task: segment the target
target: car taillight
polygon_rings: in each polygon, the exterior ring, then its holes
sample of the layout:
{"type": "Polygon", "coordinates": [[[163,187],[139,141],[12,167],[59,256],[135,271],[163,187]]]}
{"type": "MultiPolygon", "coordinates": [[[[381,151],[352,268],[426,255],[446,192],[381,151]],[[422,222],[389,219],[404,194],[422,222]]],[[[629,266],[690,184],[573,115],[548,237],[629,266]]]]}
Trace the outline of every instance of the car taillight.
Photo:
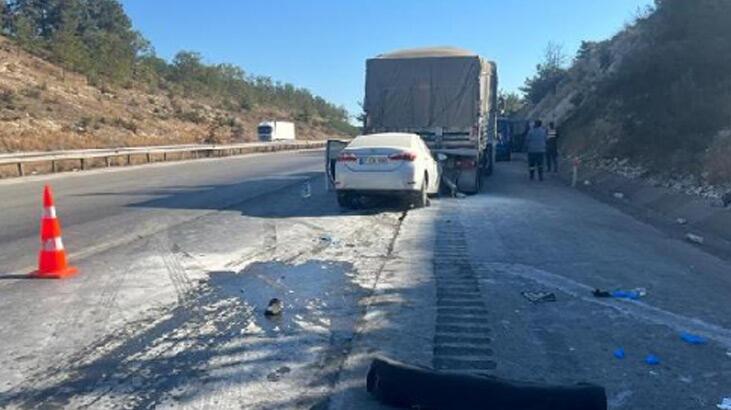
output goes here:
{"type": "Polygon", "coordinates": [[[349,153],[342,153],[337,157],[337,162],[353,162],[357,161],[357,158],[355,154],[349,153]]]}
{"type": "Polygon", "coordinates": [[[411,162],[415,161],[417,157],[416,153],[410,152],[403,152],[395,154],[389,155],[389,160],[396,161],[407,161],[411,162]]]}

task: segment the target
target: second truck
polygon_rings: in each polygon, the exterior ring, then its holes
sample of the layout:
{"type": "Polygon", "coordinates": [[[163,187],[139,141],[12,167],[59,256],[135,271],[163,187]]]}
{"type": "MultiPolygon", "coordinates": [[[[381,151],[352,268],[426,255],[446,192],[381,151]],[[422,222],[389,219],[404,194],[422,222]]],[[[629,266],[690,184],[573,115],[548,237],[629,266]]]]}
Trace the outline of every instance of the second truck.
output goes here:
{"type": "Polygon", "coordinates": [[[497,69],[495,64],[469,51],[450,47],[437,47],[403,50],[380,55],[367,61],[364,107],[364,133],[397,132],[417,133],[426,143],[434,155],[442,158],[443,182],[452,189],[467,193],[477,193],[480,189],[483,175],[491,173],[494,162],[497,120],[497,69]]]}

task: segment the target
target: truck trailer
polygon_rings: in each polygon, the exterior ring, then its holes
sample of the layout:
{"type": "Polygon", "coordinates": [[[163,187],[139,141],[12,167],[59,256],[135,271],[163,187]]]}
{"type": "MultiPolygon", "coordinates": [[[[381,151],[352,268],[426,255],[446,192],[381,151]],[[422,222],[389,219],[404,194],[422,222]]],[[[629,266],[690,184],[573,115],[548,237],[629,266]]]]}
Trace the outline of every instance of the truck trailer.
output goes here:
{"type": "Polygon", "coordinates": [[[451,47],[433,47],[390,52],[367,60],[364,106],[364,133],[407,132],[419,134],[434,154],[443,159],[442,164],[443,181],[449,186],[466,193],[475,193],[479,191],[483,175],[491,173],[495,158],[497,118],[497,71],[496,64],[466,50],[451,47]]]}
{"type": "Polygon", "coordinates": [[[263,142],[280,141],[288,141],[295,140],[295,126],[293,122],[279,121],[266,121],[260,123],[257,128],[258,139],[263,142]]]}

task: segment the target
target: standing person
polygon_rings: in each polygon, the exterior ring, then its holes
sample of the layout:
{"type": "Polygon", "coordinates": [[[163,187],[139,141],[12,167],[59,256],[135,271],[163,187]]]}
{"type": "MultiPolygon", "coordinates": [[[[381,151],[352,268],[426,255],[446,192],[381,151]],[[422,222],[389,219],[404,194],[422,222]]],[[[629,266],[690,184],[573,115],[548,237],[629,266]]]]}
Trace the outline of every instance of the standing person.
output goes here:
{"type": "Polygon", "coordinates": [[[555,122],[550,122],[549,125],[547,137],[546,152],[546,159],[547,171],[557,173],[558,171],[558,141],[559,135],[554,123],[555,122]]]}
{"type": "Polygon", "coordinates": [[[542,121],[536,120],[534,123],[534,127],[529,131],[526,138],[526,142],[528,157],[530,179],[533,180],[537,168],[539,180],[543,182],[543,164],[546,153],[547,131],[542,125],[542,121]]]}

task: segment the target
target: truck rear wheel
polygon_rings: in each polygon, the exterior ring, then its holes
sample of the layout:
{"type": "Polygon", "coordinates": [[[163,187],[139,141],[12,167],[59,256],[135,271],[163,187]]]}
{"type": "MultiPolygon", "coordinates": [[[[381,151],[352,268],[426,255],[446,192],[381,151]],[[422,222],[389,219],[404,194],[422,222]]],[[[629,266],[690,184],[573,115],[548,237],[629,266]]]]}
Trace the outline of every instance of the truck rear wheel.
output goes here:
{"type": "Polygon", "coordinates": [[[464,193],[471,194],[475,194],[479,192],[481,179],[481,173],[479,168],[474,168],[469,170],[463,170],[459,175],[457,183],[457,187],[459,191],[464,193]]]}

